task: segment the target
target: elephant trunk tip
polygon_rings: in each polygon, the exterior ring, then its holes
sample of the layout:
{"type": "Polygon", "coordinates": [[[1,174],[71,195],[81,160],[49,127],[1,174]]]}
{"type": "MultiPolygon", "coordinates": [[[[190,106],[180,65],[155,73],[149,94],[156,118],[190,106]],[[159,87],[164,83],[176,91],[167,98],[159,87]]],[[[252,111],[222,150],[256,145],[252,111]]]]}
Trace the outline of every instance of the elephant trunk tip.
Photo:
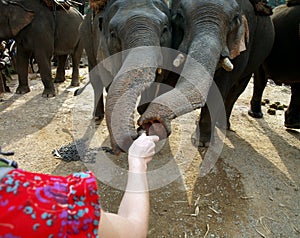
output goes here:
{"type": "Polygon", "coordinates": [[[156,135],[158,136],[160,140],[166,139],[171,133],[171,128],[169,124],[162,119],[160,118],[153,118],[149,119],[140,119],[138,123],[140,127],[139,129],[145,131],[147,135],[156,135]]]}

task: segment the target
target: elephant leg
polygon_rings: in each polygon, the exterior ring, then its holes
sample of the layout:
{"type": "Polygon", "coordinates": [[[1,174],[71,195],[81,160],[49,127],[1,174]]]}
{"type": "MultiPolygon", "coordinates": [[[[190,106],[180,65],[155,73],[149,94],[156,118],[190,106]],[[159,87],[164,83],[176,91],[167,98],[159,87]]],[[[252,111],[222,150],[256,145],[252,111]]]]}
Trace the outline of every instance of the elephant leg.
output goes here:
{"type": "MultiPolygon", "coordinates": [[[[196,132],[199,132],[199,135],[196,136],[199,138],[199,146],[202,147],[208,147],[211,140],[211,134],[213,133],[215,124],[212,120],[211,115],[209,109],[207,105],[204,106],[206,107],[201,108],[199,123],[197,126],[196,132]]],[[[196,137],[195,140],[197,140],[196,137]]]]}
{"type": "MultiPolygon", "coordinates": [[[[250,80],[252,75],[251,74],[239,80],[237,84],[234,85],[229,92],[224,102],[225,106],[226,114],[226,127],[224,126],[223,128],[227,128],[229,131],[230,127],[230,118],[232,111],[234,105],[237,100],[242,93],[243,93],[247,86],[250,80]]],[[[220,126],[222,126],[221,124],[220,126]]]]}
{"type": "Polygon", "coordinates": [[[230,90],[234,86],[232,78],[228,75],[220,75],[216,76],[215,74],[214,83],[211,87],[207,98],[207,102],[205,107],[201,108],[201,112],[198,126],[200,135],[199,136],[199,145],[207,147],[211,141],[213,142],[215,127],[218,124],[219,127],[225,128],[227,127],[226,122],[226,114],[224,102],[230,90]],[[224,120],[219,119],[222,117],[224,120]]]}
{"type": "Polygon", "coordinates": [[[289,106],[285,113],[285,126],[288,128],[300,129],[300,83],[294,83],[296,84],[291,84],[291,98],[289,106]]]}
{"type": "Polygon", "coordinates": [[[76,87],[80,85],[79,78],[79,69],[80,61],[80,57],[77,56],[73,54],[71,55],[72,61],[72,77],[71,86],[72,86],[76,87]]]}
{"type": "Polygon", "coordinates": [[[5,85],[4,84],[5,80],[2,72],[0,70],[0,95],[4,93],[5,91],[5,85]]]}
{"type": "MultiPolygon", "coordinates": [[[[42,81],[44,86],[44,90],[42,94],[43,97],[54,97],[56,94],[54,85],[52,77],[51,66],[51,62],[52,52],[51,54],[49,53],[48,55],[43,53],[44,54],[35,53],[36,60],[38,65],[41,76],[42,81]]],[[[27,69],[28,67],[28,60],[27,62],[27,69]]]]}
{"type": "Polygon", "coordinates": [[[57,55],[56,58],[58,62],[58,64],[56,72],[56,76],[54,82],[55,83],[61,83],[65,81],[65,68],[66,62],[68,55],[57,55]]]}
{"type": "Polygon", "coordinates": [[[96,102],[94,106],[94,115],[95,121],[101,121],[104,117],[104,98],[103,94],[101,94],[100,98],[96,98],[96,96],[95,94],[94,101],[96,102]]]}
{"type": "Polygon", "coordinates": [[[261,108],[261,104],[263,92],[267,84],[267,78],[264,70],[262,66],[260,66],[258,70],[254,73],[254,85],[252,98],[250,102],[250,109],[248,112],[249,115],[255,118],[262,118],[263,116],[263,114],[261,108]]]}
{"type": "Polygon", "coordinates": [[[71,86],[72,86],[76,87],[80,85],[79,78],[79,70],[80,62],[83,51],[83,46],[81,42],[79,42],[75,48],[74,52],[71,54],[72,62],[72,77],[71,86]]]}
{"type": "Polygon", "coordinates": [[[26,52],[20,47],[19,46],[18,51],[16,57],[16,62],[18,77],[19,84],[16,90],[16,93],[19,94],[24,94],[30,92],[30,90],[28,80],[28,64],[30,56],[30,52],[26,52]]]}

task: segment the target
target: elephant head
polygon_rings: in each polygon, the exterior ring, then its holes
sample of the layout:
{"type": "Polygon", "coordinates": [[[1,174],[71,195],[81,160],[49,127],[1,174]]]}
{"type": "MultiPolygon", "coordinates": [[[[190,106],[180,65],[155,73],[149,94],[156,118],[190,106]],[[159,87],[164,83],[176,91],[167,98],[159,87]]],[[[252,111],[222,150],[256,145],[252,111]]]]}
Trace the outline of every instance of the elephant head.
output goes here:
{"type": "Polygon", "coordinates": [[[106,69],[115,77],[109,88],[106,101],[105,112],[107,125],[110,133],[112,147],[116,154],[122,151],[127,151],[132,142],[138,136],[135,127],[133,116],[139,95],[155,81],[158,66],[162,64],[163,56],[159,47],[170,47],[171,41],[171,29],[170,12],[168,7],[164,0],[116,0],[110,2],[106,7],[102,23],[102,30],[106,40],[105,45],[107,46],[109,56],[121,52],[120,57],[113,57],[114,59],[110,65],[106,65],[106,69]],[[155,47],[151,50],[146,52],[140,51],[144,47],[155,47]],[[140,67],[135,66],[140,63],[140,67]]]}
{"type": "Polygon", "coordinates": [[[26,7],[19,3],[14,1],[7,1],[1,0],[0,3],[1,14],[0,17],[0,39],[7,39],[15,37],[19,32],[29,24],[31,23],[34,17],[34,12],[26,8],[26,7]]]}
{"type": "MultiPolygon", "coordinates": [[[[216,70],[222,67],[228,71],[234,70],[231,60],[237,57],[242,51],[246,50],[249,34],[247,20],[241,9],[241,7],[236,0],[222,1],[224,0],[183,0],[179,1],[173,0],[172,7],[173,16],[172,16],[174,36],[173,44],[179,51],[188,55],[185,61],[181,75],[186,77],[180,76],[176,87],[168,92],[156,98],[149,106],[146,111],[139,119],[138,124],[146,129],[151,125],[160,124],[159,128],[164,128],[168,136],[171,132],[170,121],[174,118],[204,106],[207,98],[208,93],[211,87],[216,70]]],[[[174,61],[174,65],[177,66],[182,62],[183,55],[181,53],[174,61]]]]}

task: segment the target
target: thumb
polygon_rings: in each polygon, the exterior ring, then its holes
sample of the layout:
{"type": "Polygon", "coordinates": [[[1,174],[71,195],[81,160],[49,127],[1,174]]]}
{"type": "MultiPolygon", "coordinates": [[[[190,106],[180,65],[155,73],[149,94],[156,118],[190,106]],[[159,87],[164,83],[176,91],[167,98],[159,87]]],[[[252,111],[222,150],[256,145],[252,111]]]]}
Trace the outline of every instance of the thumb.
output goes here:
{"type": "Polygon", "coordinates": [[[144,132],[139,136],[142,137],[146,137],[146,133],[144,132]]]}

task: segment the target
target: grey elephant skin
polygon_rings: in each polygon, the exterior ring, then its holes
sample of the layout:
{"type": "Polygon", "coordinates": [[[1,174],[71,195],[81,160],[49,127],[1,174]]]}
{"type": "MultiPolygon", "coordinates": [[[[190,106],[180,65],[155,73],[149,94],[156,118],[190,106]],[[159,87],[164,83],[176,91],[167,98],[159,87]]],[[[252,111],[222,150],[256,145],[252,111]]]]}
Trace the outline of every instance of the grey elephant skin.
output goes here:
{"type": "MultiPolygon", "coordinates": [[[[101,61],[108,57],[107,48],[107,47],[100,46],[105,39],[102,31],[100,31],[100,24],[102,24],[104,9],[96,12],[91,8],[89,8],[81,24],[79,29],[80,33],[80,37],[86,53],[88,61],[89,75],[90,82],[91,82],[95,92],[94,95],[94,102],[95,102],[93,115],[96,121],[101,121],[104,117],[104,105],[103,90],[106,85],[106,87],[112,82],[112,75],[103,68],[101,64],[101,61]]],[[[76,95],[80,95],[80,92],[77,92],[76,95]]]]}
{"type": "Polygon", "coordinates": [[[168,136],[171,132],[170,123],[172,119],[201,107],[199,125],[200,133],[199,146],[208,146],[216,125],[223,128],[230,128],[229,119],[234,104],[247,85],[253,73],[269,54],[274,40],[274,32],[273,25],[269,16],[260,16],[256,14],[250,1],[222,0],[185,0],[177,1],[173,0],[172,7],[173,31],[173,46],[189,56],[186,60],[181,74],[188,77],[180,77],[175,88],[155,99],[149,106],[139,120],[139,125],[143,126],[158,122],[167,130],[168,136]],[[213,82],[217,85],[222,100],[217,100],[215,88],[213,82]],[[198,63],[193,63],[194,59],[198,63]]]}
{"type": "Polygon", "coordinates": [[[300,129],[300,73],[299,66],[300,44],[300,0],[297,4],[291,6],[281,5],[273,9],[272,22],[273,20],[275,31],[275,41],[272,50],[270,54],[254,76],[254,89],[251,101],[251,108],[248,114],[256,118],[262,118],[263,114],[261,108],[262,95],[268,79],[272,79],[275,83],[280,85],[283,83],[291,86],[291,97],[289,106],[285,113],[285,127],[290,128],[300,129]]]}
{"type": "MultiPolygon", "coordinates": [[[[145,92],[147,100],[151,100],[153,90],[150,90],[155,80],[161,80],[163,72],[157,69],[165,59],[159,47],[171,47],[171,22],[169,9],[165,1],[161,0],[111,0],[102,13],[104,15],[91,25],[99,23],[100,31],[100,36],[97,53],[97,60],[93,63],[99,63],[105,59],[106,63],[100,64],[101,70],[106,69],[106,78],[102,76],[102,72],[99,73],[100,80],[110,81],[106,79],[111,77],[111,83],[107,92],[105,108],[105,116],[110,135],[111,144],[114,151],[117,155],[122,151],[127,151],[133,140],[137,138],[138,134],[136,130],[133,116],[139,96],[145,92]],[[143,67],[143,63],[147,61],[153,62],[153,67],[143,67]],[[157,47],[152,50],[144,53],[142,47],[157,47]],[[131,68],[133,62],[140,64],[140,67],[136,67],[131,68]]],[[[138,110],[142,113],[145,107],[141,104],[138,110]]],[[[94,96],[97,98],[96,103],[101,104],[102,100],[98,103],[100,97],[94,96]]],[[[100,87],[95,89],[102,91],[103,87],[99,83],[100,87]]],[[[107,86],[107,83],[102,83],[103,86],[107,86]]],[[[92,63],[90,67],[95,67],[92,63]]],[[[95,54],[92,59],[95,60],[95,54]]]]}
{"type": "Polygon", "coordinates": [[[19,82],[16,93],[21,94],[29,92],[30,90],[28,82],[28,65],[30,56],[34,56],[37,62],[40,72],[42,81],[44,86],[43,97],[52,97],[56,94],[51,72],[51,56],[56,55],[58,59],[58,65],[56,75],[55,82],[63,82],[65,79],[65,64],[68,54],[72,56],[73,69],[71,86],[79,86],[79,65],[83,47],[80,41],[78,28],[83,19],[82,15],[72,7],[68,11],[62,10],[52,11],[45,5],[43,1],[35,0],[0,0],[0,7],[1,11],[0,20],[0,39],[7,39],[14,38],[17,44],[17,54],[16,58],[17,64],[17,70],[19,82]]]}

